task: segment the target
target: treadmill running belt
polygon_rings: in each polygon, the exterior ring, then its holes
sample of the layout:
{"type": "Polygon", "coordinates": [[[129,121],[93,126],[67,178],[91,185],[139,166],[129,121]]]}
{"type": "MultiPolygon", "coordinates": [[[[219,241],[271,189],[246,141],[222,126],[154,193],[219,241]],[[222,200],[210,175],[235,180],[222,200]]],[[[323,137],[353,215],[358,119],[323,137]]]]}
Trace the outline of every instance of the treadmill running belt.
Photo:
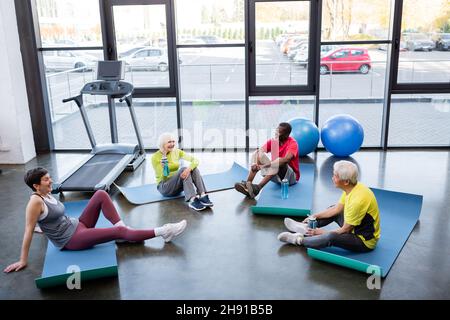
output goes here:
{"type": "Polygon", "coordinates": [[[61,184],[61,189],[71,189],[76,190],[82,188],[92,188],[103,180],[103,178],[109,174],[117,164],[123,157],[129,155],[119,154],[98,154],[93,157],[76,171],[66,180],[61,184]]]}

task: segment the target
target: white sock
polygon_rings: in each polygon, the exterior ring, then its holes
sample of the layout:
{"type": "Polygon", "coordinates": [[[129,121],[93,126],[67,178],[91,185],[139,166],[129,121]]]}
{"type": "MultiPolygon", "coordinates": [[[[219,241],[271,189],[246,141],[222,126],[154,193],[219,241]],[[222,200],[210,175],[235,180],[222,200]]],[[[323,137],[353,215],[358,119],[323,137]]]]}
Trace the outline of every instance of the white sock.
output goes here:
{"type": "Polygon", "coordinates": [[[202,197],[206,196],[207,194],[206,193],[202,193],[201,196],[202,197]]]}
{"type": "Polygon", "coordinates": [[[192,202],[198,197],[194,196],[196,197],[192,197],[189,202],[193,203],[192,202]]]}
{"type": "Polygon", "coordinates": [[[113,225],[115,226],[122,226],[126,227],[125,223],[121,220],[119,221],[118,222],[113,225]]]}
{"type": "Polygon", "coordinates": [[[161,236],[167,233],[167,227],[165,226],[161,226],[163,227],[159,227],[154,229],[155,235],[156,237],[161,236]]]}
{"type": "Polygon", "coordinates": [[[303,239],[304,237],[305,236],[300,234],[296,239],[296,241],[295,241],[297,245],[302,245],[303,239]]]}

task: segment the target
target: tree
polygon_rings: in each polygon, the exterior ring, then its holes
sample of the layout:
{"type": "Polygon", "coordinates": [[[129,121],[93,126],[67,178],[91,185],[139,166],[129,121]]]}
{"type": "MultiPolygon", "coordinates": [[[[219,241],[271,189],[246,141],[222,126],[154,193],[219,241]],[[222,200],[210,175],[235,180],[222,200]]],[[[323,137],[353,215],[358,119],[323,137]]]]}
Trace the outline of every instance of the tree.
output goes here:
{"type": "Polygon", "coordinates": [[[347,39],[349,35],[349,32],[352,21],[352,10],[353,0],[325,0],[325,5],[324,9],[327,20],[324,21],[327,26],[324,31],[324,38],[329,39],[340,40],[347,39]]]}
{"type": "Polygon", "coordinates": [[[242,21],[244,17],[244,1],[242,0],[234,0],[234,10],[232,19],[232,22],[242,21]]]}

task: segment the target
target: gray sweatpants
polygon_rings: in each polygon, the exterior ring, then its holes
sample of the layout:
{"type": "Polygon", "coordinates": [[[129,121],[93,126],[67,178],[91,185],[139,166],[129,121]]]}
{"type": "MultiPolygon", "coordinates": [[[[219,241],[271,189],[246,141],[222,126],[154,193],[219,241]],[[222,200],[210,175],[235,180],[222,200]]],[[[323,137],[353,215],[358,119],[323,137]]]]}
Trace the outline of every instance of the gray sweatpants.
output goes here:
{"type": "MultiPolygon", "coordinates": [[[[350,233],[342,234],[338,234],[334,232],[328,232],[321,235],[316,236],[304,237],[302,244],[306,247],[318,249],[330,246],[334,246],[342,248],[348,250],[358,252],[367,252],[372,250],[365,246],[363,242],[357,235],[350,233]]],[[[335,221],[341,228],[344,223],[344,217],[342,213],[338,215],[330,218],[322,219],[317,219],[317,227],[322,227],[327,225],[335,221]]]]}
{"type": "Polygon", "coordinates": [[[181,173],[187,168],[185,167],[180,168],[176,174],[167,180],[162,181],[158,184],[157,189],[163,196],[175,196],[179,194],[184,191],[186,201],[189,201],[190,199],[198,194],[206,193],[206,188],[205,186],[199,170],[196,168],[192,171],[188,178],[184,180],[181,177],[181,173]]]}

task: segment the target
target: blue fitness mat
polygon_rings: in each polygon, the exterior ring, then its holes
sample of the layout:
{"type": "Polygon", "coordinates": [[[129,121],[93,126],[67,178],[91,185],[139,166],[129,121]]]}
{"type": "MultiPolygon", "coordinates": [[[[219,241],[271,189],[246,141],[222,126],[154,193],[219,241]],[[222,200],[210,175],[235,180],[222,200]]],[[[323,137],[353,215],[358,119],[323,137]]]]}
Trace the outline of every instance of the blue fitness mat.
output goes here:
{"type": "Polygon", "coordinates": [[[315,164],[306,164],[300,163],[300,170],[301,176],[298,183],[289,187],[288,195],[288,199],[281,199],[281,186],[273,182],[269,182],[262,190],[256,205],[251,207],[253,214],[261,214],[291,216],[306,216],[310,213],[312,206],[315,169],[315,164]]]}
{"type": "MultiPolygon", "coordinates": [[[[234,188],[234,184],[242,180],[246,180],[248,175],[248,170],[235,162],[232,167],[228,171],[220,173],[207,175],[203,175],[204,182],[208,192],[212,192],[234,188]]],[[[147,184],[142,186],[130,187],[122,187],[116,185],[119,190],[130,203],[137,205],[174,199],[184,197],[184,193],[171,197],[165,197],[161,195],[157,189],[157,184],[147,184]]]]}
{"type": "Polygon", "coordinates": [[[423,200],[423,196],[371,188],[375,195],[379,206],[381,235],[376,248],[372,252],[366,253],[356,253],[339,248],[334,247],[330,247],[318,250],[308,248],[308,255],[314,258],[371,274],[375,272],[385,278],[410,235],[419,218],[423,200]]]}
{"type": "MultiPolygon", "coordinates": [[[[77,251],[61,250],[48,241],[48,245],[42,274],[41,278],[34,279],[38,288],[45,288],[62,285],[66,285],[67,278],[74,273],[67,273],[69,266],[77,266],[81,272],[81,286],[84,281],[97,278],[117,276],[118,272],[117,270],[116,247],[115,242],[110,242],[94,246],[93,248],[77,251]]],[[[79,217],[89,201],[65,202],[66,215],[73,217],[79,217]]],[[[111,223],[101,213],[96,227],[110,227],[111,223]]]]}

